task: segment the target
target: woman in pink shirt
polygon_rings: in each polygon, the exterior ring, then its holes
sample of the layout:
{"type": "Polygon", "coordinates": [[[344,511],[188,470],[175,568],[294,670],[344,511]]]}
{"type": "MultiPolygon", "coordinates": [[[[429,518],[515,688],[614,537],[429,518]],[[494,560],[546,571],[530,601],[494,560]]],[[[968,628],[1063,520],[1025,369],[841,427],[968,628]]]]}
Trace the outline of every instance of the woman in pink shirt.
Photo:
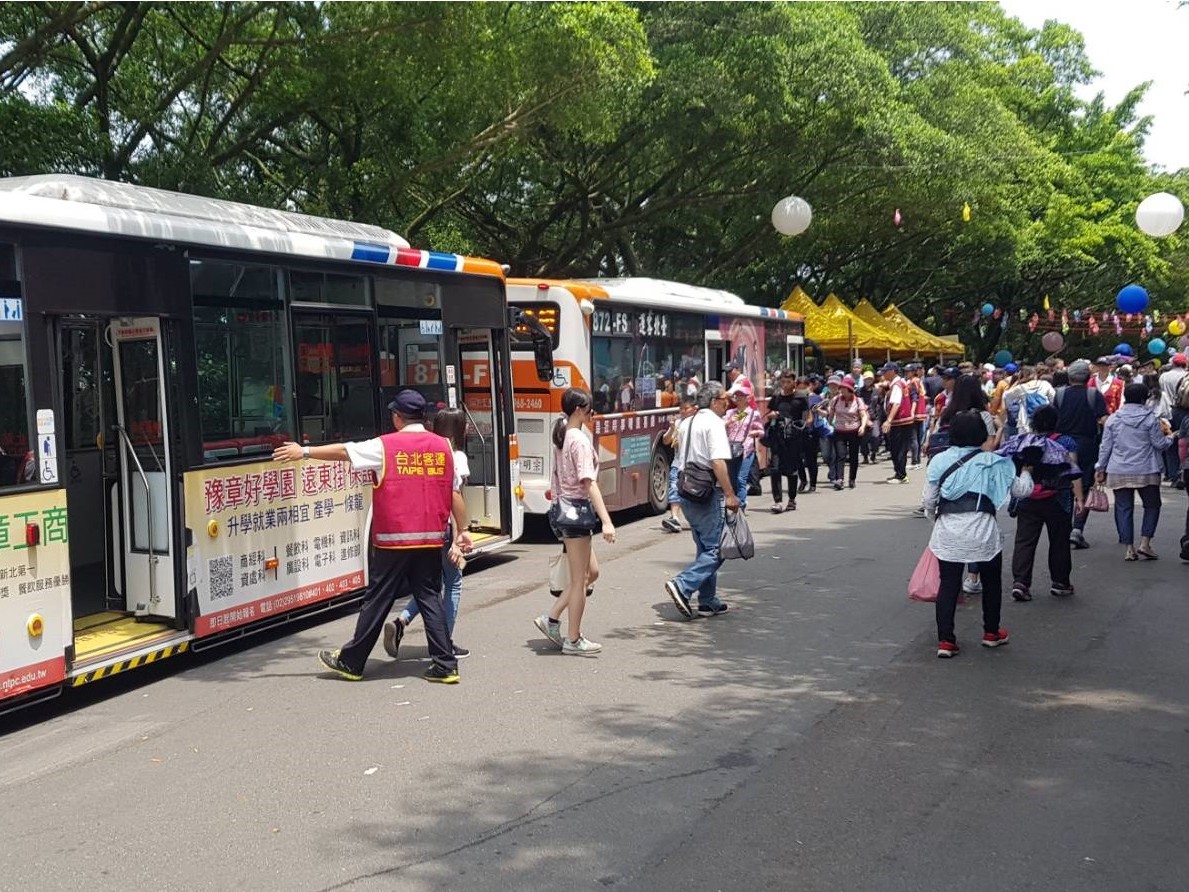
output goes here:
{"type": "Polygon", "coordinates": [[[856,484],[860,442],[870,425],[866,404],[855,396],[855,380],[849,374],[842,379],[840,391],[831,401],[828,408],[828,419],[834,429],[834,450],[832,455],[834,490],[842,490],[844,463],[849,465],[848,487],[853,489],[856,484]]]}
{"type": "Polygon", "coordinates": [[[581,633],[587,585],[597,576],[598,570],[592,544],[592,536],[600,530],[605,541],[612,544],[617,536],[597,483],[598,460],[594,445],[584,427],[592,413],[592,397],[585,389],[571,387],[562,396],[561,404],[565,419],[559,419],[553,430],[554,455],[552,489],[553,502],[549,514],[550,524],[556,536],[564,543],[569,573],[569,585],[548,612],[533,620],[538,629],[565,654],[587,656],[601,652],[602,645],[584,638],[581,633]],[[560,626],[560,615],[568,610],[568,635],[563,638],[560,626]]]}

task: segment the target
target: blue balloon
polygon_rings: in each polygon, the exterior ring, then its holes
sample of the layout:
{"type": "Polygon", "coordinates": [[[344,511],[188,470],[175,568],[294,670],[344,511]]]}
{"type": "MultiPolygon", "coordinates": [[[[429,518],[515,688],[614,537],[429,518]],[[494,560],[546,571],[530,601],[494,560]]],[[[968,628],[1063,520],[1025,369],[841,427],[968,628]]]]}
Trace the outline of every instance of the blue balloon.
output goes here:
{"type": "Polygon", "coordinates": [[[1117,297],[1117,308],[1124,313],[1136,314],[1142,312],[1147,308],[1149,300],[1148,294],[1144,288],[1136,284],[1129,284],[1119,291],[1117,297]]]}
{"type": "Polygon", "coordinates": [[[1156,355],[1164,354],[1167,346],[1164,340],[1158,338],[1154,338],[1148,342],[1148,349],[1151,354],[1156,355]]]}
{"type": "Polygon", "coordinates": [[[1013,362],[1013,357],[1011,352],[1007,350],[1000,350],[994,355],[993,360],[994,366],[1002,368],[1013,362]]]}
{"type": "Polygon", "coordinates": [[[1128,343],[1119,343],[1114,349],[1114,353],[1118,355],[1134,356],[1133,348],[1128,343]]]}
{"type": "Polygon", "coordinates": [[[982,315],[990,317],[994,312],[994,306],[990,303],[985,303],[981,309],[982,315]]]}

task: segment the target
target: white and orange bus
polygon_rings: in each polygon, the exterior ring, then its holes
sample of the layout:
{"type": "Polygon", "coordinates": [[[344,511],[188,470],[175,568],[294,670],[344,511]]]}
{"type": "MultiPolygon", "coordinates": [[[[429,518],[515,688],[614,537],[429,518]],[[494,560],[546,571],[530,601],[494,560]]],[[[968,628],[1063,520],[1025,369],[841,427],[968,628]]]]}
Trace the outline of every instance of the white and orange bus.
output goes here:
{"type": "Polygon", "coordinates": [[[672,455],[660,440],[675,410],[682,383],[724,380],[725,365],[736,361],[757,388],[756,396],[762,400],[772,373],[782,369],[801,370],[805,340],[803,318],[798,314],[746,304],[742,298],[725,291],[644,278],[567,281],[510,278],[507,289],[509,303],[540,323],[554,339],[554,375],[549,383],[538,382],[535,365],[513,337],[514,401],[524,503],[527,512],[541,515],[549,509],[551,471],[550,428],[560,409],[560,394],[571,385],[592,390],[596,413],[591,425],[600,457],[599,485],[611,511],[647,504],[658,513],[667,507],[668,470],[672,455]]]}
{"type": "Polygon", "coordinates": [[[470,475],[465,497],[479,551],[502,546],[520,535],[523,520],[510,393],[509,317],[503,268],[491,261],[413,249],[395,233],[376,227],[77,177],[44,176],[0,180],[0,710],[359,597],[365,585],[371,479],[336,463],[274,465],[269,454],[284,439],[315,443],[368,438],[388,429],[387,401],[402,387],[416,387],[433,403],[467,411],[470,475]]]}

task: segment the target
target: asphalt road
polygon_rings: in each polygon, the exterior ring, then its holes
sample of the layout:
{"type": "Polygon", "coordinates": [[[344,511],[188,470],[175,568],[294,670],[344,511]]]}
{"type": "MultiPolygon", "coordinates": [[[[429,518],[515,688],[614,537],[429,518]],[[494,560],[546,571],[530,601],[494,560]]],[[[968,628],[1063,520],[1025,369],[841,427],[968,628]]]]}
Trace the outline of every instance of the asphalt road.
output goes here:
{"type": "Polygon", "coordinates": [[[1189,887],[1189,857],[1183,838],[1189,818],[1189,568],[1175,559],[1187,496],[1168,489],[1157,562],[1123,563],[1107,516],[1094,517],[1088,535],[1095,547],[1075,554],[1076,598],[1005,605],[1012,644],[995,652],[980,649],[977,600],[959,609],[960,658],[937,661],[931,607],[907,601],[904,586],[927,535],[927,522],[906,517],[920,490],[860,480],[858,490],[802,496],[797,513],[751,512],[760,548],[755,560],[725,566],[720,590],[732,611],[717,618],[681,621],[661,585],[693,553],[689,537],[662,534],[655,518],[620,518],[620,543],[599,548],[603,571],[584,629],[607,648],[598,658],[563,657],[547,646],[530,621],[548,602],[545,561],[556,549],[542,533],[467,571],[458,639],[473,650],[458,687],[425,684],[423,637],[412,632],[397,663],[377,649],[361,684],[321,676],[313,654],[347,639],[354,617],[344,613],[248,644],[96,684],[48,708],[0,719],[0,890],[522,890],[546,888],[868,890],[1182,890],[1189,887]]]}

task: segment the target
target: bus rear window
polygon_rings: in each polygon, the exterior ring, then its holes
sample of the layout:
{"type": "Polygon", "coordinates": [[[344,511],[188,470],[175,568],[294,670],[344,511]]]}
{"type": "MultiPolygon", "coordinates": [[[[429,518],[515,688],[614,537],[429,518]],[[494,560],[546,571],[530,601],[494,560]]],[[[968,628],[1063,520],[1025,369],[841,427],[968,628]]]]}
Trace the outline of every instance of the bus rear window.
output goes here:
{"type": "MultiPolygon", "coordinates": [[[[521,310],[528,316],[535,319],[548,331],[551,337],[553,349],[557,350],[559,342],[560,306],[553,302],[541,302],[539,303],[510,303],[510,307],[521,310]]],[[[511,329],[511,343],[512,349],[531,349],[532,342],[529,330],[523,326],[516,326],[511,329]]]]}

